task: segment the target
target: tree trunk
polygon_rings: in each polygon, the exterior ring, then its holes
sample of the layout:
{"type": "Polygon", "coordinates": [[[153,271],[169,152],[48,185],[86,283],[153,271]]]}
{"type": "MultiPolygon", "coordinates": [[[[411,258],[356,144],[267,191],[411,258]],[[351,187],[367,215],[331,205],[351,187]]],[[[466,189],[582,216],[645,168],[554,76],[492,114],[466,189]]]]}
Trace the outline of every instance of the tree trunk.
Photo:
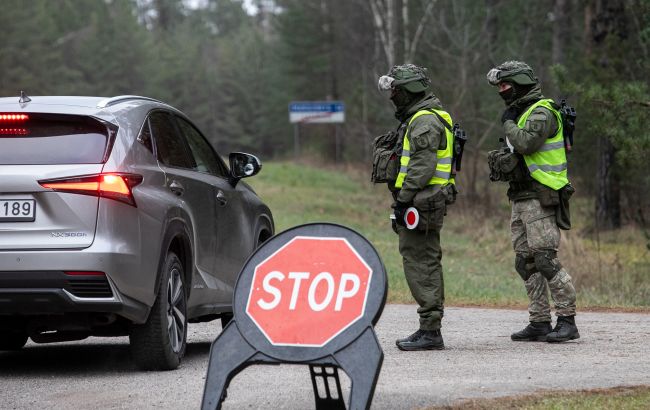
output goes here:
{"type": "Polygon", "coordinates": [[[410,39],[411,40],[409,31],[410,29],[409,9],[408,0],[402,0],[401,5],[401,18],[400,25],[401,23],[402,41],[403,39],[402,48],[399,55],[402,57],[398,60],[401,62],[408,63],[412,63],[412,61],[408,60],[408,54],[411,47],[410,43],[410,39]]]}
{"type": "MultiPolygon", "coordinates": [[[[336,47],[336,43],[333,14],[333,12],[326,0],[320,0],[320,9],[322,17],[322,31],[327,42],[326,52],[329,58],[329,67],[327,75],[329,84],[326,97],[326,100],[338,100],[339,96],[338,85],[338,69],[336,47]]],[[[341,152],[343,148],[340,142],[341,135],[339,125],[330,126],[330,135],[332,143],[333,156],[334,160],[338,162],[342,154],[341,152]]]]}
{"type": "MultiPolygon", "coordinates": [[[[590,49],[601,70],[611,70],[616,71],[617,67],[613,66],[609,56],[611,51],[605,39],[609,36],[616,36],[616,40],[620,42],[625,40],[627,36],[625,25],[626,19],[624,5],[621,0],[595,0],[586,7],[586,15],[592,17],[589,22],[591,45],[590,49]]],[[[615,171],[615,163],[616,151],[608,135],[600,135],[598,140],[599,154],[597,177],[596,218],[598,227],[606,229],[612,229],[621,228],[620,180],[615,171]]]]}
{"type": "Polygon", "coordinates": [[[600,137],[599,142],[598,180],[596,210],[597,224],[600,229],[612,229],[619,228],[621,224],[620,191],[620,180],[618,176],[615,172],[614,164],[615,160],[615,149],[608,137],[600,137]]]}
{"type": "Polygon", "coordinates": [[[568,25],[568,16],[567,12],[568,0],[555,0],[553,12],[554,17],[553,21],[552,46],[552,64],[564,64],[565,56],[565,46],[568,42],[568,32],[569,34],[568,25]]]}
{"type": "Polygon", "coordinates": [[[499,21],[497,7],[499,3],[499,0],[485,0],[486,10],[486,20],[485,31],[486,49],[490,65],[493,67],[501,62],[494,59],[495,49],[496,51],[498,43],[499,21]]]}

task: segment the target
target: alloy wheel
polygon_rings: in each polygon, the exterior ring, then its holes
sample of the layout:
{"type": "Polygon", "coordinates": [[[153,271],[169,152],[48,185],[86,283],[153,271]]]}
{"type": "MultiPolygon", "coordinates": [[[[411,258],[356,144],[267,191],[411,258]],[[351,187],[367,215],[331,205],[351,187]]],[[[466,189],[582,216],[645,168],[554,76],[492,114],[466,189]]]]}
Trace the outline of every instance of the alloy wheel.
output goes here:
{"type": "Polygon", "coordinates": [[[167,327],[169,338],[173,352],[178,353],[182,348],[186,330],[186,305],[184,288],[180,271],[174,267],[170,274],[167,289],[167,327]]]}

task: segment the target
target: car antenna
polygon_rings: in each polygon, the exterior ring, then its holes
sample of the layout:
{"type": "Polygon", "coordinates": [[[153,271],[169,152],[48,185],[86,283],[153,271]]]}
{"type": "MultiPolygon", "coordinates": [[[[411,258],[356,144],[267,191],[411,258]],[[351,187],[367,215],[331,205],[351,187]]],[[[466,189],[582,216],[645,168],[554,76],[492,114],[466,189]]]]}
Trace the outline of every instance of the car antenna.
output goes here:
{"type": "Polygon", "coordinates": [[[30,102],[31,100],[25,93],[25,92],[21,90],[20,93],[20,97],[19,102],[20,104],[24,104],[30,102]]]}

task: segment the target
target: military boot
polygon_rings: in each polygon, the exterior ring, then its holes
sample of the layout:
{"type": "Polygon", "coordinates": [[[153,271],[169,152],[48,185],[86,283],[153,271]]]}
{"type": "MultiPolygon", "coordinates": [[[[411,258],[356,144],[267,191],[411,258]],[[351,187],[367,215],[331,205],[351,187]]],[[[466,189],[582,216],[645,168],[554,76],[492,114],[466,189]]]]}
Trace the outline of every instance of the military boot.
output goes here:
{"type": "Polygon", "coordinates": [[[418,339],[423,331],[424,330],[418,329],[417,331],[410,335],[404,338],[396,339],[396,344],[398,347],[400,343],[411,342],[414,340],[418,339]]]}
{"type": "Polygon", "coordinates": [[[575,323],[575,316],[559,316],[555,327],[552,332],[547,335],[546,341],[551,343],[562,342],[576,339],[580,338],[579,332],[575,323]]]}
{"type": "Polygon", "coordinates": [[[409,351],[426,350],[440,350],[444,349],[444,342],[440,330],[429,331],[420,329],[408,337],[407,338],[399,339],[396,342],[397,347],[401,350],[409,351]]]}
{"type": "Polygon", "coordinates": [[[553,331],[550,322],[530,322],[527,327],[522,330],[511,335],[511,340],[516,341],[546,341],[546,335],[553,331]]]}

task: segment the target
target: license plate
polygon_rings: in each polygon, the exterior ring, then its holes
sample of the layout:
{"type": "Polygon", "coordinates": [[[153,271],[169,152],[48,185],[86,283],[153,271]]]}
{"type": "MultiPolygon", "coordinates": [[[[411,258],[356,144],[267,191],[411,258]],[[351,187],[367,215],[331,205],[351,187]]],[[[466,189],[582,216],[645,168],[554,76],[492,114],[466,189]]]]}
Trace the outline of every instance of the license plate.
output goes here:
{"type": "Polygon", "coordinates": [[[0,222],[33,222],[35,219],[35,200],[0,200],[0,222]]]}

